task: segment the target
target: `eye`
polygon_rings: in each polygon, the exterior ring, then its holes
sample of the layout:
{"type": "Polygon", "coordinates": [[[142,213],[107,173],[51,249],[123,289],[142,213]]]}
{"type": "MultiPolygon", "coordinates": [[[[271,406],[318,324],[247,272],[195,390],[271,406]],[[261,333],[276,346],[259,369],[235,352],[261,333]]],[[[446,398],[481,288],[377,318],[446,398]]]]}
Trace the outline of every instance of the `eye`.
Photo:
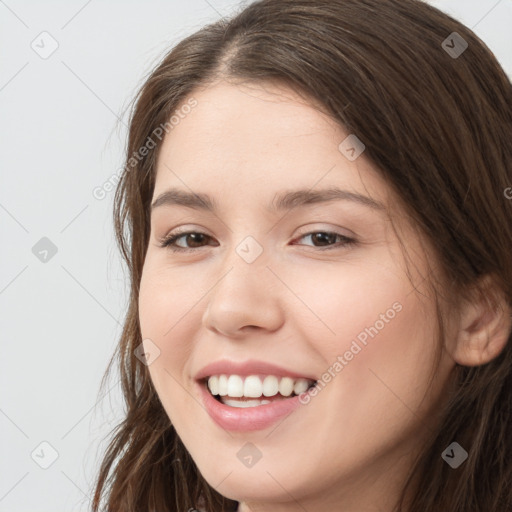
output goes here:
{"type": "Polygon", "coordinates": [[[324,251],[325,250],[335,248],[342,246],[347,246],[356,244],[356,240],[341,234],[335,232],[319,231],[315,231],[317,232],[312,232],[302,235],[297,239],[299,240],[303,238],[309,238],[313,244],[313,248],[314,247],[325,247],[324,251]],[[338,242],[336,245],[336,240],[338,242]],[[315,244],[320,244],[318,245],[314,245],[315,244]]]}
{"type": "MultiPolygon", "coordinates": [[[[201,232],[187,231],[185,232],[171,233],[159,241],[161,247],[170,249],[175,252],[190,252],[202,247],[209,241],[214,240],[210,236],[201,232]],[[181,244],[177,242],[181,240],[181,244]]],[[[336,232],[319,231],[302,234],[297,240],[305,238],[309,238],[314,247],[320,248],[322,247],[326,250],[336,248],[342,246],[356,245],[356,240],[336,232]]],[[[295,245],[310,245],[308,244],[292,244],[295,245]]],[[[218,245],[218,243],[214,244],[209,245],[218,245]]]]}
{"type": "Polygon", "coordinates": [[[185,232],[171,233],[162,239],[160,241],[160,246],[168,248],[173,251],[189,252],[202,246],[205,241],[206,241],[212,238],[208,235],[200,232],[189,231],[185,232]],[[176,243],[182,238],[186,243],[191,245],[184,247],[176,243]]]}

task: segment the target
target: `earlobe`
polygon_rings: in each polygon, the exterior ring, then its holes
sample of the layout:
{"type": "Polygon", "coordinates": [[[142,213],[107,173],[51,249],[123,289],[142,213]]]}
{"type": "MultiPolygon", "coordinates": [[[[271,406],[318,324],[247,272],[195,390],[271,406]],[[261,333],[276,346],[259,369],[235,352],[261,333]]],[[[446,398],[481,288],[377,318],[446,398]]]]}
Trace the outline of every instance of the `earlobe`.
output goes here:
{"type": "Polygon", "coordinates": [[[512,324],[512,310],[502,292],[499,292],[489,276],[485,276],[480,285],[481,293],[477,294],[477,298],[464,304],[460,312],[458,332],[456,336],[456,341],[452,356],[456,363],[465,366],[477,366],[485,364],[497,357],[505,347],[510,335],[512,324]]]}

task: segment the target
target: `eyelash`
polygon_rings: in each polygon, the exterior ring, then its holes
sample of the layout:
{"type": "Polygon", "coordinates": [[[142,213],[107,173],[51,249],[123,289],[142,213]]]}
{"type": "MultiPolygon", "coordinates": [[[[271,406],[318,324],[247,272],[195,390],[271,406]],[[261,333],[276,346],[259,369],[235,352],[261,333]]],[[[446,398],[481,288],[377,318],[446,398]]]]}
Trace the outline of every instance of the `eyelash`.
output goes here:
{"type": "MultiPolygon", "coordinates": [[[[212,238],[205,233],[193,231],[185,231],[183,232],[171,233],[159,240],[160,247],[169,249],[174,252],[192,252],[202,247],[194,248],[184,248],[174,245],[177,240],[191,234],[196,234],[203,235],[209,238],[212,238]]],[[[337,245],[323,246],[325,247],[319,249],[322,251],[335,249],[341,247],[347,247],[356,245],[357,241],[354,239],[336,232],[326,231],[314,231],[303,234],[298,239],[318,233],[329,235],[333,235],[340,238],[342,242],[337,245]]],[[[312,247],[318,247],[317,245],[312,247]]]]}

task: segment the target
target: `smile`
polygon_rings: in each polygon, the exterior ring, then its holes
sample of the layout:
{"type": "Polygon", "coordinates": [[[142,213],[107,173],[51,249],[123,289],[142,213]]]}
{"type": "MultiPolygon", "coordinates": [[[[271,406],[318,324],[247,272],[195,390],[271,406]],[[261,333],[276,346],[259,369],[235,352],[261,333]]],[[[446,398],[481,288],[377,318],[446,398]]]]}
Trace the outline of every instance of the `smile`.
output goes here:
{"type": "Polygon", "coordinates": [[[205,366],[194,375],[196,389],[204,407],[213,422],[225,430],[242,432],[266,429],[301,407],[300,397],[309,392],[317,382],[316,377],[306,371],[298,371],[276,365],[270,362],[255,360],[235,361],[227,359],[220,359],[205,366]]]}
{"type": "Polygon", "coordinates": [[[250,375],[245,377],[234,374],[230,375],[223,374],[219,375],[213,375],[207,378],[207,387],[213,397],[221,403],[231,407],[242,408],[256,407],[268,404],[275,401],[297,396],[314,386],[315,381],[310,379],[302,378],[281,377],[273,375],[250,375]]]}

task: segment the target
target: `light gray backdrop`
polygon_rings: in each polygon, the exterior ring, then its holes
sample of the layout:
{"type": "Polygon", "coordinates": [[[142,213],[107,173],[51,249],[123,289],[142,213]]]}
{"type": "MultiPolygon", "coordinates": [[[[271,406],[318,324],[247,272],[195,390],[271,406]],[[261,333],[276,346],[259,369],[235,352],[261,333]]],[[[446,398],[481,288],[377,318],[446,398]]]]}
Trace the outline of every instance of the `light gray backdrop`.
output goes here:
{"type": "MultiPolygon", "coordinates": [[[[121,165],[127,118],[125,108],[151,68],[171,45],[206,24],[241,7],[241,2],[223,0],[113,1],[85,0],[38,2],[34,1],[0,0],[0,146],[1,150],[0,215],[2,254],[0,281],[1,334],[0,375],[0,512],[88,511],[94,477],[105,445],[102,439],[122,414],[117,374],[110,382],[106,396],[98,395],[100,380],[121,331],[121,322],[127,299],[127,279],[113,240],[111,216],[113,194],[108,183],[121,165]]],[[[512,76],[512,0],[438,0],[431,2],[475,29],[512,76]]]]}

